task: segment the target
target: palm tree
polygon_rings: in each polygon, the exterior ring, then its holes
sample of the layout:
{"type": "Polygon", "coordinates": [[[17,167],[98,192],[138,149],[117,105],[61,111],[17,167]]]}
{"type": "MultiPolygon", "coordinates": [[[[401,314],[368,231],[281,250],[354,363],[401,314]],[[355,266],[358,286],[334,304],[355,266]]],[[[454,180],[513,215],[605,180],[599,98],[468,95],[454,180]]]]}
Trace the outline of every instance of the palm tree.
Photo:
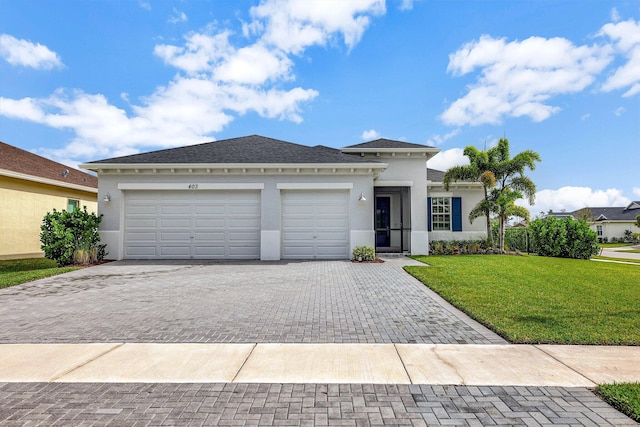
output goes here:
{"type": "Polygon", "coordinates": [[[504,243],[505,227],[510,216],[518,216],[526,219],[530,216],[526,209],[515,205],[515,201],[520,198],[526,198],[531,206],[535,200],[536,187],[532,180],[524,175],[525,168],[534,170],[536,166],[535,162],[541,161],[540,155],[536,152],[531,150],[526,150],[511,158],[509,151],[509,140],[501,137],[497,146],[491,149],[490,158],[495,159],[492,164],[497,184],[490,197],[496,204],[500,227],[499,240],[499,250],[504,253],[504,243]]]}
{"type": "Polygon", "coordinates": [[[445,173],[443,181],[445,190],[448,191],[451,183],[461,181],[482,182],[484,193],[484,198],[471,211],[469,215],[470,222],[481,216],[486,216],[487,239],[492,247],[493,241],[491,230],[491,221],[490,217],[491,213],[496,211],[496,205],[490,198],[490,189],[496,185],[496,180],[495,175],[490,164],[491,162],[489,152],[477,150],[474,146],[467,146],[462,153],[469,158],[470,165],[455,166],[448,169],[445,173]]]}

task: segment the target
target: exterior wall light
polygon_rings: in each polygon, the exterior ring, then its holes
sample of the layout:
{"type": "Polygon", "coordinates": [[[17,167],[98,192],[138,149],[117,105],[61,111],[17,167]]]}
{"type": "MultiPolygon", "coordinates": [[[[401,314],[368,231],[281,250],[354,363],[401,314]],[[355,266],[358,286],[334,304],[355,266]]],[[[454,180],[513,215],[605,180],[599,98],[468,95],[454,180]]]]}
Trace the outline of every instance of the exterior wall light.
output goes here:
{"type": "Polygon", "coordinates": [[[107,193],[103,199],[104,202],[109,202],[111,201],[111,197],[109,193],[107,193]]]}
{"type": "Polygon", "coordinates": [[[359,197],[358,201],[363,202],[365,202],[367,200],[363,192],[362,191],[359,197]]]}

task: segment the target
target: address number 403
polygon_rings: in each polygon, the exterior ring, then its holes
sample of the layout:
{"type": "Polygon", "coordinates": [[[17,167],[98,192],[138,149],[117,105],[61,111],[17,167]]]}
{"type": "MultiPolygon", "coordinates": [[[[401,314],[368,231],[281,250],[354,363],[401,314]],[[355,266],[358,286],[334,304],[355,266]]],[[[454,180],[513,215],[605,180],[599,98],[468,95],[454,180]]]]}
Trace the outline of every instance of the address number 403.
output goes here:
{"type": "Polygon", "coordinates": [[[189,184],[188,187],[188,189],[193,190],[197,190],[198,188],[198,184],[189,184]]]}

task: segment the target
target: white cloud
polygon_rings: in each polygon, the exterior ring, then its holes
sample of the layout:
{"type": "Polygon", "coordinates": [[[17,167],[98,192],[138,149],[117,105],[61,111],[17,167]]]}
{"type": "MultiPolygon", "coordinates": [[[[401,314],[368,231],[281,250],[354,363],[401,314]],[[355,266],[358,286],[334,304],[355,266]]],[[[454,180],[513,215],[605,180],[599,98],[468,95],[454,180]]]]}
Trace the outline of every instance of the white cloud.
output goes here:
{"type": "Polygon", "coordinates": [[[517,204],[529,209],[533,216],[537,215],[541,212],[548,212],[549,210],[558,211],[564,210],[569,211],[574,211],[586,207],[626,206],[631,202],[628,198],[624,196],[622,191],[617,189],[595,190],[588,187],[578,187],[566,186],[556,190],[548,189],[537,192],[534,206],[529,206],[527,202],[523,200],[517,201],[517,204]]]}
{"type": "Polygon", "coordinates": [[[33,43],[23,39],[19,39],[7,34],[0,34],[0,56],[12,65],[17,66],[21,66],[47,70],[64,66],[57,53],[53,52],[49,48],[38,43],[33,43]]]}
{"type": "Polygon", "coordinates": [[[582,116],[581,115],[581,120],[584,121],[588,120],[590,117],[590,113],[587,113],[582,116]]]}
{"type": "Polygon", "coordinates": [[[414,0],[400,0],[400,4],[399,9],[402,11],[412,10],[413,8],[414,0]]]}
{"type": "Polygon", "coordinates": [[[362,132],[361,137],[364,140],[372,140],[380,138],[381,136],[379,132],[373,129],[369,129],[371,130],[366,130],[362,132]]]}
{"type": "Polygon", "coordinates": [[[640,187],[634,187],[632,191],[635,196],[639,196],[640,198],[640,187]]]}
{"type": "Polygon", "coordinates": [[[618,22],[621,18],[621,17],[617,9],[616,7],[612,8],[610,16],[612,21],[614,22],[618,22]]]}
{"type": "Polygon", "coordinates": [[[620,116],[627,110],[623,107],[620,107],[615,110],[614,109],[614,114],[619,117],[620,116]]]}
{"type": "Polygon", "coordinates": [[[178,10],[175,8],[173,8],[173,14],[169,17],[168,22],[172,24],[175,24],[181,22],[186,22],[188,19],[187,15],[183,12],[178,10]]]}
{"type": "Polygon", "coordinates": [[[148,11],[152,10],[150,3],[146,1],[139,1],[139,6],[144,9],[148,11]]]}
{"type": "Polygon", "coordinates": [[[340,33],[349,51],[357,44],[370,23],[370,16],[382,15],[386,12],[384,0],[361,0],[339,1],[313,0],[300,1],[294,0],[269,0],[251,8],[250,13],[255,21],[245,27],[245,31],[264,31],[263,38],[264,42],[288,53],[299,54],[308,47],[314,45],[324,45],[330,41],[334,41],[334,37],[340,33]]]}
{"type": "Polygon", "coordinates": [[[447,141],[448,140],[456,136],[460,133],[460,129],[454,129],[454,130],[444,135],[434,135],[427,141],[427,145],[435,146],[436,145],[440,145],[447,141]]]}
{"type": "Polygon", "coordinates": [[[468,165],[469,161],[468,157],[464,156],[463,152],[464,150],[460,148],[454,148],[448,150],[442,151],[432,158],[427,161],[427,167],[433,169],[444,171],[448,169],[453,166],[464,165],[468,165]]]}
{"type": "Polygon", "coordinates": [[[536,122],[542,121],[559,111],[559,107],[545,103],[556,95],[579,92],[591,84],[595,78],[612,60],[611,48],[606,46],[575,46],[569,40],[562,38],[553,38],[531,37],[522,41],[507,42],[505,38],[498,39],[485,35],[478,40],[466,44],[449,56],[448,72],[455,76],[462,76],[479,69],[479,74],[476,84],[470,86],[468,93],[455,101],[439,116],[445,124],[460,126],[465,125],[498,124],[506,117],[527,116],[536,122]]]}
{"type": "Polygon", "coordinates": [[[640,93],[640,21],[630,20],[603,25],[598,35],[606,36],[612,40],[617,51],[627,59],[627,63],[619,67],[605,82],[602,86],[602,90],[606,92],[622,89],[627,89],[622,97],[629,97],[640,93]]]}
{"type": "Polygon", "coordinates": [[[157,44],[153,53],[167,65],[177,69],[177,74],[168,82],[134,104],[124,92],[119,98],[128,104],[126,108],[117,107],[101,94],[88,94],[81,90],[58,90],[47,98],[0,99],[3,106],[0,115],[73,132],[75,136],[66,147],[58,150],[48,150],[46,154],[54,158],[89,160],[129,154],[145,149],[191,144],[213,139],[212,134],[220,131],[238,116],[252,112],[266,118],[302,122],[302,107],[320,94],[314,89],[290,86],[295,79],[293,57],[313,45],[323,45],[340,35],[349,49],[354,47],[369,24],[370,16],[384,13],[384,3],[379,0],[357,0],[346,2],[265,0],[251,10],[252,22],[243,24],[243,30],[249,36],[242,45],[231,41],[232,30],[208,26],[200,31],[187,34],[182,44],[157,44]]]}

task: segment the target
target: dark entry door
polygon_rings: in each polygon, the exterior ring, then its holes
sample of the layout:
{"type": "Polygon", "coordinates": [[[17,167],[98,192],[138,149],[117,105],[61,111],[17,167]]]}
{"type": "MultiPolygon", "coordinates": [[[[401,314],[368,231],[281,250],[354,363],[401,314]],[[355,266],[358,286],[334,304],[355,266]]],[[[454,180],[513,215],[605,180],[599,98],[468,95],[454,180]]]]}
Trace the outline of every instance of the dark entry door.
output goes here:
{"type": "Polygon", "coordinates": [[[386,196],[376,196],[376,247],[390,247],[390,213],[391,204],[390,197],[386,196]]]}

